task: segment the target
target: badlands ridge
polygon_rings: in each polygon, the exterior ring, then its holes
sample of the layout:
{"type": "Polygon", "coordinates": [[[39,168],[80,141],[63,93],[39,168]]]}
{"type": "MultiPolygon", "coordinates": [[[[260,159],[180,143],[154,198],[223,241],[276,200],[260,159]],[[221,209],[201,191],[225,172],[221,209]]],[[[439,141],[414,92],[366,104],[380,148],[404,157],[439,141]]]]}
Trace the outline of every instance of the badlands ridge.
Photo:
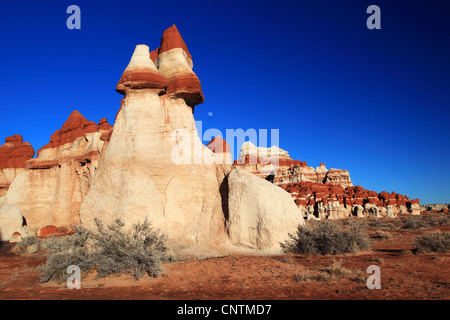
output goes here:
{"type": "Polygon", "coordinates": [[[204,102],[200,81],[193,71],[192,57],[176,26],[164,31],[159,49],[151,51],[147,45],[138,45],[115,90],[124,96],[113,127],[106,119],[101,119],[98,124],[83,117],[78,111],[74,111],[60,129],[50,136],[50,142],[35,153],[34,148],[19,135],[8,137],[0,148],[0,241],[15,241],[29,235],[45,236],[70,233],[75,224],[93,228],[95,218],[107,225],[119,217],[128,227],[147,218],[153,226],[166,234],[172,246],[195,252],[275,251],[280,249],[279,243],[285,240],[307,219],[338,219],[352,216],[389,217],[406,214],[420,214],[419,200],[410,200],[407,196],[386,192],[378,193],[353,185],[348,170],[327,169],[323,163],[315,169],[304,162],[291,159],[287,151],[277,148],[259,148],[248,142],[243,144],[239,158],[232,163],[230,149],[226,141],[217,136],[207,146],[203,145],[198,135],[193,114],[195,106],[204,102]]]}

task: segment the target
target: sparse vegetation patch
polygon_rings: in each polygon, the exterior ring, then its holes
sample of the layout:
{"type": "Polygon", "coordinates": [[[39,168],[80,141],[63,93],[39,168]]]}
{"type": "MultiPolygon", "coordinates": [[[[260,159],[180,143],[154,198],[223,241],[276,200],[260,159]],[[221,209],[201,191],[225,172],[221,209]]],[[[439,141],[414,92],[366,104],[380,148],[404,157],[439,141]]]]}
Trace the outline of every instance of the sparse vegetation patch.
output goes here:
{"type": "Polygon", "coordinates": [[[414,238],[414,250],[416,254],[433,252],[440,253],[446,253],[450,251],[450,232],[444,232],[436,231],[438,232],[427,233],[423,235],[414,238]]]}
{"type": "Polygon", "coordinates": [[[344,227],[337,223],[332,221],[325,221],[313,225],[299,226],[295,235],[289,235],[290,239],[281,244],[282,249],[287,253],[320,255],[325,255],[329,254],[333,255],[347,253],[353,253],[369,249],[370,245],[367,233],[362,231],[362,225],[357,222],[349,223],[348,227],[344,227]]]}
{"type": "Polygon", "coordinates": [[[47,263],[39,268],[42,274],[41,280],[45,282],[54,280],[60,283],[67,278],[67,267],[71,265],[78,266],[84,275],[92,271],[97,271],[97,278],[103,278],[111,275],[130,274],[137,280],[146,274],[152,277],[158,277],[163,271],[161,263],[171,260],[166,243],[166,237],[158,232],[153,230],[148,221],[136,224],[129,230],[124,230],[124,223],[118,220],[105,228],[100,222],[95,220],[97,231],[91,231],[83,227],[76,227],[73,235],[65,237],[56,237],[47,239],[46,244],[48,251],[48,258],[47,263]]]}
{"type": "Polygon", "coordinates": [[[403,220],[403,224],[402,229],[411,229],[428,228],[429,226],[430,225],[426,222],[425,222],[423,218],[419,217],[408,217],[403,220]]]}

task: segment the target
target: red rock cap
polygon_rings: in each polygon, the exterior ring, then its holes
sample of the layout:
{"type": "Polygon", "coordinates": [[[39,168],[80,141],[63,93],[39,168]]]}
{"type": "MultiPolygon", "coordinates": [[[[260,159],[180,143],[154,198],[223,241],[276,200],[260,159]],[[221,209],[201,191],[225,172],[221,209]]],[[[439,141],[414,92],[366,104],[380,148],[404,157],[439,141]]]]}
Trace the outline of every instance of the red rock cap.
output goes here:
{"type": "MultiPolygon", "coordinates": [[[[161,42],[161,46],[157,52],[153,51],[151,54],[152,60],[159,58],[160,62],[159,66],[161,71],[162,55],[166,52],[180,48],[185,51],[189,60],[190,67],[183,70],[178,69],[178,67],[174,67],[174,72],[163,72],[168,81],[167,94],[175,95],[175,97],[184,99],[187,105],[193,107],[204,102],[204,97],[202,91],[201,84],[196,74],[192,70],[192,57],[187,47],[176,26],[174,25],[163,32],[161,42]]],[[[173,62],[172,61],[168,62],[169,65],[173,62]]],[[[172,69],[169,66],[168,69],[168,70],[172,69]]]]}
{"type": "Polygon", "coordinates": [[[155,63],[159,55],[159,50],[160,48],[157,49],[150,52],[150,59],[155,63]]]}
{"type": "Polygon", "coordinates": [[[112,127],[112,125],[108,124],[108,122],[107,118],[103,118],[99,120],[98,130],[110,130],[112,127]]]}
{"type": "Polygon", "coordinates": [[[223,139],[219,136],[216,136],[208,143],[206,147],[210,149],[212,152],[217,153],[231,153],[231,150],[229,144],[223,139]]]}
{"type": "Polygon", "coordinates": [[[162,55],[161,54],[172,49],[179,48],[183,49],[191,60],[192,60],[192,56],[190,54],[186,44],[180,34],[175,24],[173,26],[165,30],[163,33],[161,41],[161,46],[158,51],[158,55],[162,55]]]}
{"type": "Polygon", "coordinates": [[[32,146],[27,142],[24,143],[21,135],[16,134],[13,136],[5,138],[5,144],[0,147],[0,169],[9,168],[23,168],[26,161],[34,157],[35,152],[32,146]]]}
{"type": "Polygon", "coordinates": [[[99,130],[99,126],[95,122],[87,120],[81,113],[76,110],[74,110],[70,115],[66,122],[63,125],[61,129],[52,134],[50,139],[50,143],[38,150],[38,157],[41,150],[55,148],[67,143],[72,143],[78,138],[83,136],[89,133],[97,132],[99,130]]]}
{"type": "Polygon", "coordinates": [[[124,95],[128,89],[157,89],[164,90],[167,88],[168,84],[167,80],[161,75],[150,58],[149,47],[145,45],[137,45],[129,64],[123,74],[117,85],[116,91],[124,95]]]}

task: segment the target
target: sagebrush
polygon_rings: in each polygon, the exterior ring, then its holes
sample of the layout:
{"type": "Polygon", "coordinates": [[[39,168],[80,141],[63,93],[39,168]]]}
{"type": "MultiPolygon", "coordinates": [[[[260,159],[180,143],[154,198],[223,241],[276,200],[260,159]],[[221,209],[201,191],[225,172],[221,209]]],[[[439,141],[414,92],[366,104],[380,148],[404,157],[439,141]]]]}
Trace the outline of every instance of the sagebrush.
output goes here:
{"type": "Polygon", "coordinates": [[[363,231],[363,225],[357,222],[348,223],[348,227],[344,227],[337,223],[332,221],[324,221],[312,226],[306,225],[307,226],[300,225],[295,235],[289,234],[290,239],[280,244],[283,250],[288,253],[320,255],[351,253],[370,249],[370,243],[368,234],[363,231]]]}
{"type": "Polygon", "coordinates": [[[408,217],[403,220],[403,224],[402,229],[412,229],[427,228],[431,225],[425,221],[423,217],[408,217]]]}
{"type": "Polygon", "coordinates": [[[414,238],[414,245],[415,253],[426,253],[431,252],[442,253],[446,253],[450,251],[450,232],[444,232],[436,231],[438,232],[427,233],[423,235],[414,238]]]}
{"type": "Polygon", "coordinates": [[[33,254],[38,252],[46,248],[46,243],[43,239],[39,239],[36,235],[31,235],[33,236],[29,236],[25,237],[14,246],[11,251],[16,254],[20,255],[27,254],[33,254]]]}
{"type": "Polygon", "coordinates": [[[152,229],[150,223],[146,220],[142,223],[134,224],[131,229],[124,230],[124,223],[118,219],[106,228],[99,221],[95,220],[97,231],[91,231],[82,226],[77,226],[73,235],[65,237],[57,237],[47,240],[48,258],[47,263],[39,268],[42,274],[41,280],[45,282],[54,280],[60,283],[68,278],[67,267],[73,265],[78,266],[84,275],[92,271],[97,271],[97,278],[103,278],[111,275],[130,274],[137,280],[146,274],[152,277],[156,277],[163,273],[162,262],[172,260],[166,245],[166,236],[152,229]]]}

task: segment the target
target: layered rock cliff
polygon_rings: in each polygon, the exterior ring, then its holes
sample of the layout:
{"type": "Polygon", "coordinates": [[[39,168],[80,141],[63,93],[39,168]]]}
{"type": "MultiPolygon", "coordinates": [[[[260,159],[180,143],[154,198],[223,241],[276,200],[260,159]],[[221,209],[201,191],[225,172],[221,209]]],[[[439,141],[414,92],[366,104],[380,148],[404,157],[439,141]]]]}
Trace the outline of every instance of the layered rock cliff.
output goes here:
{"type": "Polygon", "coordinates": [[[223,139],[220,136],[216,136],[205,146],[209,149],[216,155],[215,162],[218,164],[226,164],[228,165],[232,164],[232,156],[230,147],[228,143],[223,139]]]}
{"type": "Polygon", "coordinates": [[[204,102],[204,98],[201,87],[201,84],[196,74],[192,71],[193,67],[192,57],[176,26],[174,25],[163,32],[160,48],[151,52],[150,56],[156,67],[164,78],[167,79],[167,88],[166,93],[168,97],[182,98],[193,110],[195,106],[204,102]]]}
{"type": "Polygon", "coordinates": [[[272,182],[278,185],[293,183],[304,181],[329,184],[332,185],[340,185],[344,187],[353,186],[348,170],[332,169],[328,170],[322,162],[318,168],[308,167],[306,161],[294,160],[290,157],[288,152],[275,146],[268,148],[260,147],[256,147],[252,142],[248,141],[242,145],[239,158],[233,162],[237,166],[241,167],[254,174],[263,178],[271,179],[272,182]]]}
{"type": "MultiPolygon", "coordinates": [[[[107,123],[106,119],[102,119],[99,125],[83,117],[78,111],[73,111],[60,130],[58,130],[51,136],[49,144],[39,149],[37,158],[26,160],[23,164],[23,170],[12,182],[6,195],[0,205],[0,216],[7,215],[12,211],[22,217],[30,232],[36,232],[40,229],[49,225],[60,226],[68,226],[80,223],[79,214],[79,209],[84,197],[89,189],[98,163],[101,150],[104,143],[100,138],[104,132],[111,128],[107,123]]],[[[0,236],[4,239],[10,236],[3,231],[0,236]]]]}
{"type": "Polygon", "coordinates": [[[353,185],[348,170],[327,169],[324,164],[314,168],[301,161],[293,160],[287,152],[277,147],[259,148],[248,142],[243,145],[239,159],[232,164],[230,146],[220,137],[215,137],[206,147],[200,140],[193,115],[195,106],[205,102],[200,82],[193,70],[192,56],[175,25],[163,32],[159,48],[150,52],[148,45],[138,45],[117,84],[116,91],[124,96],[112,128],[103,117],[98,124],[83,117],[78,111],[74,111],[61,128],[52,135],[48,144],[38,150],[37,158],[33,159],[34,151],[20,136],[9,137],[0,149],[0,192],[8,190],[4,198],[0,193],[0,239],[9,240],[13,234],[30,232],[43,236],[63,233],[79,223],[93,229],[95,218],[107,225],[120,217],[127,227],[147,219],[156,228],[168,235],[172,246],[197,251],[228,252],[238,250],[280,250],[279,243],[287,239],[306,218],[334,219],[352,216],[382,216],[393,217],[399,214],[416,214],[420,212],[419,201],[394,193],[378,193],[353,185]]]}
{"type": "Polygon", "coordinates": [[[367,217],[395,217],[400,214],[420,214],[419,199],[410,200],[407,196],[395,193],[369,191],[360,186],[353,186],[349,172],[341,169],[329,169],[322,163],[317,168],[308,167],[306,162],[291,159],[288,152],[277,147],[265,148],[256,146],[250,142],[246,142],[242,146],[239,159],[234,164],[260,177],[270,181],[290,193],[305,218],[315,219],[338,219],[352,216],[367,217]]]}
{"type": "Polygon", "coordinates": [[[224,250],[240,248],[264,250],[277,250],[281,241],[300,224],[304,223],[300,213],[293,200],[282,190],[224,162],[224,158],[231,163],[227,147],[217,138],[207,147],[202,144],[198,135],[193,114],[193,107],[204,101],[199,80],[192,70],[192,57],[175,26],[164,32],[159,49],[150,53],[147,45],[138,45],[117,86],[117,91],[125,95],[106,149],[91,187],[81,206],[80,214],[81,224],[93,228],[95,218],[107,224],[119,218],[128,226],[148,218],[154,227],[160,229],[168,235],[170,242],[174,245],[197,250],[224,250]]]}
{"type": "Polygon", "coordinates": [[[5,196],[12,182],[24,169],[26,161],[34,157],[35,151],[29,142],[23,142],[22,135],[16,135],[5,138],[5,143],[0,148],[0,197],[5,196]]]}
{"type": "Polygon", "coordinates": [[[193,108],[204,101],[199,80],[193,71],[192,57],[177,29],[174,25],[163,33],[160,48],[151,53],[148,46],[138,44],[116,87],[116,91],[124,96],[113,128],[103,119],[97,124],[84,118],[79,112],[74,111],[64,125],[51,136],[49,143],[38,151],[38,157],[23,163],[24,171],[14,179],[6,196],[0,199],[0,233],[3,240],[19,233],[33,232],[41,236],[62,233],[78,223],[92,229],[96,219],[108,224],[119,218],[129,227],[146,219],[167,235],[172,246],[202,252],[208,251],[221,252],[232,250],[280,250],[279,243],[287,239],[289,233],[294,232],[299,224],[304,224],[300,211],[291,197],[281,189],[239,168],[232,168],[229,147],[218,137],[206,147],[201,143],[195,124],[193,108]]]}

